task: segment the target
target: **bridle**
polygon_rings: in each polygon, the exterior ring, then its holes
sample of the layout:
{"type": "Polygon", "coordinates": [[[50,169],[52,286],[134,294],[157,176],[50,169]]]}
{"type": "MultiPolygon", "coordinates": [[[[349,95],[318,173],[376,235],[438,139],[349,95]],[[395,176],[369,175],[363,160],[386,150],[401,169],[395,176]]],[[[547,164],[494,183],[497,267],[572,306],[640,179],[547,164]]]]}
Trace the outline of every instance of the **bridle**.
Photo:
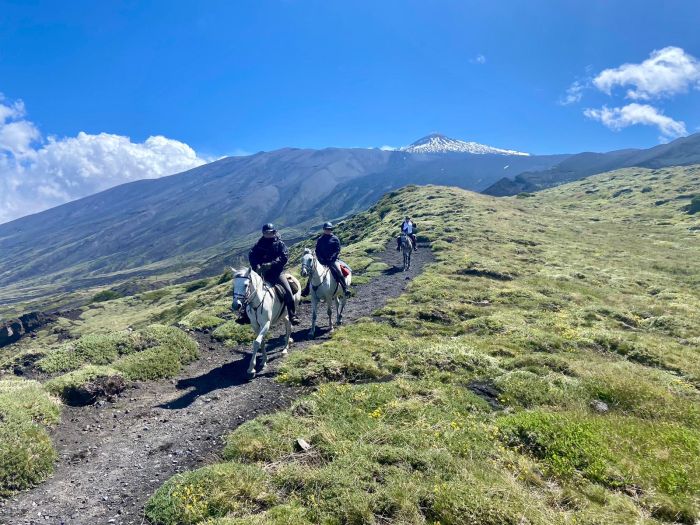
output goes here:
{"type": "MultiPolygon", "coordinates": [[[[304,263],[302,258],[302,269],[306,270],[309,274],[309,278],[312,278],[313,268],[318,259],[314,253],[309,253],[311,261],[308,265],[304,263]]],[[[320,281],[318,285],[311,284],[311,288],[316,292],[324,282],[327,276],[330,272],[330,267],[321,264],[321,266],[325,268],[325,271],[321,274],[319,274],[319,279],[320,281]]],[[[334,295],[340,285],[340,283],[336,281],[336,287],[334,293],[334,295]]]]}
{"type": "MultiPolygon", "coordinates": [[[[237,293],[234,288],[233,298],[241,301],[243,307],[248,305],[252,306],[254,311],[257,313],[257,309],[262,305],[264,299],[261,299],[257,306],[253,304],[251,300],[256,290],[251,288],[250,283],[251,285],[252,280],[250,276],[236,276],[235,279],[242,279],[248,282],[247,283],[245,289],[245,294],[237,293]]],[[[268,288],[265,293],[270,292],[268,288]]]]}
{"type": "MultiPolygon", "coordinates": [[[[309,253],[311,260],[307,265],[302,259],[302,269],[305,269],[308,273],[311,278],[313,271],[313,267],[318,260],[315,254],[309,253]]],[[[322,283],[330,271],[330,268],[326,266],[321,264],[325,269],[324,274],[319,274],[319,278],[322,283]]],[[[317,286],[313,289],[317,289],[320,284],[317,286]]]]}

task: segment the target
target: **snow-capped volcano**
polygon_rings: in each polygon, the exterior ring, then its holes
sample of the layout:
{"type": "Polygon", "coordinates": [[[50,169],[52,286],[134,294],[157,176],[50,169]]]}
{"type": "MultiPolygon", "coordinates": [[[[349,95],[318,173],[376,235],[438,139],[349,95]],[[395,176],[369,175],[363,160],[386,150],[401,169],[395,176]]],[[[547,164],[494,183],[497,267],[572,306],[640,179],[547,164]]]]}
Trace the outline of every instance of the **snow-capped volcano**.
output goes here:
{"type": "Polygon", "coordinates": [[[467,142],[450,138],[440,134],[432,134],[418,140],[410,145],[401,148],[401,151],[413,153],[447,153],[452,152],[476,154],[492,154],[509,155],[530,156],[526,153],[512,150],[501,149],[474,142],[467,142]]]}

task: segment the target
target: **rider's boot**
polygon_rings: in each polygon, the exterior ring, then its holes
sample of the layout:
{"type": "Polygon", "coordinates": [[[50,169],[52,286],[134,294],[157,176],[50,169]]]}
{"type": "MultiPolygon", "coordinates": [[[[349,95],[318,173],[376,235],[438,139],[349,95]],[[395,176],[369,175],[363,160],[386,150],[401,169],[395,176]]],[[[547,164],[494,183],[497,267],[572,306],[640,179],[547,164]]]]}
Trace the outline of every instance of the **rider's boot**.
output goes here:
{"type": "Polygon", "coordinates": [[[308,278],[305,287],[302,289],[301,294],[302,297],[307,297],[310,293],[310,280],[312,279],[308,278]]]}
{"type": "Polygon", "coordinates": [[[289,317],[291,324],[295,326],[301,323],[296,313],[296,309],[293,297],[286,297],[286,307],[288,311],[289,317]]]}
{"type": "Polygon", "coordinates": [[[397,237],[397,246],[396,251],[400,251],[401,249],[401,242],[400,237],[397,237]]]}

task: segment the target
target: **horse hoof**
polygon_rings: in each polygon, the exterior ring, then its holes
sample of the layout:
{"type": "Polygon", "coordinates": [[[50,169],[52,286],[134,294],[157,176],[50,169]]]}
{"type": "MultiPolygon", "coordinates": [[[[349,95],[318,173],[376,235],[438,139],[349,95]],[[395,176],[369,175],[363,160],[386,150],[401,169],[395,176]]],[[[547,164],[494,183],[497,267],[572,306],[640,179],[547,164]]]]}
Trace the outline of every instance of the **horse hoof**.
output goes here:
{"type": "Polygon", "coordinates": [[[288,343],[290,345],[294,343],[293,337],[292,339],[290,336],[288,343]]]}
{"type": "Polygon", "coordinates": [[[286,347],[282,349],[281,354],[284,355],[288,354],[288,348],[286,347]]]}
{"type": "Polygon", "coordinates": [[[256,374],[255,370],[251,371],[248,371],[247,374],[247,378],[249,381],[255,378],[256,374]]]}
{"type": "Polygon", "coordinates": [[[309,331],[308,336],[311,340],[312,339],[316,336],[315,335],[314,331],[309,331]]]}

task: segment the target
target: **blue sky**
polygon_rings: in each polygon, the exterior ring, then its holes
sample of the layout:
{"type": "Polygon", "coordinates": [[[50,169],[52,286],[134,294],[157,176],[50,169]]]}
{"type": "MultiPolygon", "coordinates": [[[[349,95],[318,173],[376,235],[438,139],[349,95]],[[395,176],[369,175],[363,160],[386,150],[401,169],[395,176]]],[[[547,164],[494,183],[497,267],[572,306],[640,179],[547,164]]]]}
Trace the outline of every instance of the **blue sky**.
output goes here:
{"type": "MultiPolygon", "coordinates": [[[[629,86],[613,83],[609,94],[592,82],[603,70],[646,61],[652,52],[673,46],[692,58],[700,57],[700,41],[697,37],[700,1],[651,2],[647,1],[424,1],[363,0],[147,2],[42,1],[0,2],[0,104],[15,108],[13,120],[31,122],[34,151],[54,139],[74,138],[81,144],[101,133],[127,137],[136,144],[160,135],[189,146],[198,159],[284,147],[339,147],[401,146],[435,130],[456,138],[539,154],[652,146],[679,134],[696,132],[700,125],[698,80],[642,98],[624,97],[629,86]],[[614,112],[632,103],[653,106],[654,115],[628,117],[614,112]],[[661,114],[684,127],[671,124],[664,137],[658,125],[633,124],[640,121],[659,123],[661,114]],[[573,82],[582,86],[570,104],[562,104],[573,82]]],[[[185,150],[182,167],[195,164],[185,150]]],[[[64,190],[46,187],[47,195],[64,190]]]]}

